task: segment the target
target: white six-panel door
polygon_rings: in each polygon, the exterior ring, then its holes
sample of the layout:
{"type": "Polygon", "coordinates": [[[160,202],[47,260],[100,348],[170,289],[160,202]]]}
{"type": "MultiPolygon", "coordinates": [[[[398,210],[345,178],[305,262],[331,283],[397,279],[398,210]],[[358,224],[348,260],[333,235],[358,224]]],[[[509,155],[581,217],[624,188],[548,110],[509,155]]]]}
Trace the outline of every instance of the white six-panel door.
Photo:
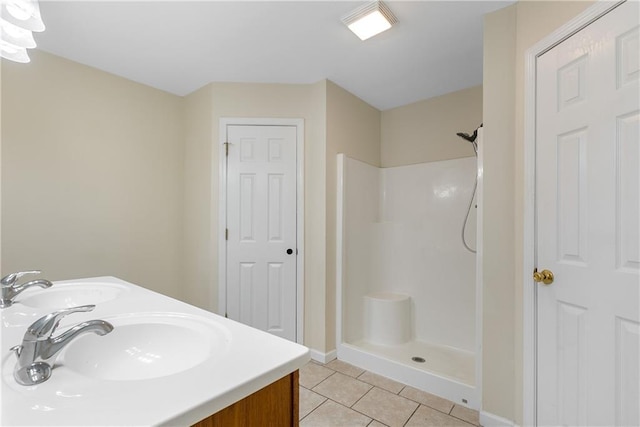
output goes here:
{"type": "Polygon", "coordinates": [[[226,222],[228,231],[226,245],[226,304],[228,317],[246,324],[296,342],[296,149],[296,126],[229,126],[227,128],[228,155],[227,160],[227,203],[226,222]]]}
{"type": "Polygon", "coordinates": [[[536,182],[537,268],[551,270],[555,277],[552,284],[537,283],[537,316],[538,326],[537,383],[538,425],[619,425],[636,426],[640,424],[640,322],[640,232],[639,76],[639,11],[637,2],[626,2],[540,57],[537,63],[536,182]]]}

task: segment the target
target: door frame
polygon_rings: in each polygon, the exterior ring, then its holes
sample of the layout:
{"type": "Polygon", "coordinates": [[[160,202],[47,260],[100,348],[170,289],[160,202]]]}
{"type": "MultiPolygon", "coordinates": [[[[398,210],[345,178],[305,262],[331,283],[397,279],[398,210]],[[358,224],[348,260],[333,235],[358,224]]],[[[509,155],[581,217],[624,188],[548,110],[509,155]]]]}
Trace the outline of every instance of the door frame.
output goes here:
{"type": "Polygon", "coordinates": [[[525,72],[524,81],[525,87],[524,110],[524,198],[523,275],[522,279],[523,287],[523,374],[522,378],[523,394],[523,425],[537,425],[537,393],[536,388],[537,372],[537,288],[532,278],[532,273],[536,265],[536,243],[535,190],[536,175],[535,174],[536,122],[537,58],[603,16],[623,3],[624,1],[613,2],[605,0],[599,1],[527,50],[525,54],[525,72]]]}
{"type": "Polygon", "coordinates": [[[296,266],[296,342],[302,344],[304,327],[304,198],[304,119],[296,118],[219,118],[218,157],[218,180],[219,184],[218,203],[218,220],[212,224],[212,229],[217,229],[218,251],[218,309],[221,314],[226,313],[226,246],[225,231],[227,227],[226,215],[227,209],[227,170],[226,151],[227,127],[235,125],[244,126],[290,126],[296,128],[296,214],[296,243],[297,247],[296,266]]]}

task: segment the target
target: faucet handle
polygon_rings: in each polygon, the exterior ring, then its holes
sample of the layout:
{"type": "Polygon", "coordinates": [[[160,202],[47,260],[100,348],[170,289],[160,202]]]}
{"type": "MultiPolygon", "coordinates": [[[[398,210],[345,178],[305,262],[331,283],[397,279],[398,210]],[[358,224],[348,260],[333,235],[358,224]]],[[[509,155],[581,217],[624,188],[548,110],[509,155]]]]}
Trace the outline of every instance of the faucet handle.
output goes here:
{"type": "Polygon", "coordinates": [[[26,340],[36,340],[47,339],[53,334],[61,320],[69,314],[81,312],[91,312],[95,307],[95,305],[84,305],[60,310],[49,314],[39,319],[27,328],[24,338],[26,340]]]}
{"type": "Polygon", "coordinates": [[[24,271],[12,273],[0,279],[0,284],[4,287],[12,286],[22,277],[26,275],[33,274],[39,274],[42,272],[39,270],[33,270],[31,271],[24,271]]]}

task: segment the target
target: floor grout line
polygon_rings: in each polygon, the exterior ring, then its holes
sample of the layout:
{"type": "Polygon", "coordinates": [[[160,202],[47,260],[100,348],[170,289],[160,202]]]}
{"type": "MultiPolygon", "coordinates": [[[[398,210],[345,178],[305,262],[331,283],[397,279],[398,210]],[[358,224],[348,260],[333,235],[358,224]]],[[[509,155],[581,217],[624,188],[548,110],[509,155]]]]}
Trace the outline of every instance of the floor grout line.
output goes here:
{"type": "MultiPolygon", "coordinates": [[[[336,373],[336,371],[335,371],[329,375],[322,380],[317,384],[310,389],[311,391],[315,391],[312,389],[314,389],[324,382],[325,381],[336,373]]],[[[319,392],[318,394],[320,394],[319,392]]]]}
{"type": "Polygon", "coordinates": [[[418,404],[418,405],[414,411],[411,414],[407,420],[403,425],[403,427],[406,426],[413,417],[418,410],[420,408],[421,404],[418,404]]]}
{"type": "Polygon", "coordinates": [[[353,411],[370,419],[371,419],[370,425],[374,420],[383,424],[385,424],[378,420],[373,417],[355,409],[352,407],[348,407],[345,405],[332,399],[328,398],[326,399],[329,400],[345,408],[353,411]]]}
{"type": "Polygon", "coordinates": [[[308,389],[305,388],[305,389],[318,395],[325,399],[308,413],[308,414],[301,418],[299,418],[299,422],[306,418],[310,415],[326,402],[329,399],[324,396],[312,390],[308,389]]]}
{"type": "MultiPolygon", "coordinates": [[[[442,411],[429,405],[405,396],[401,396],[398,392],[396,395],[407,400],[419,404],[412,414],[412,417],[420,406],[424,406],[431,409],[441,413],[447,415],[471,425],[475,425],[466,420],[451,414],[456,405],[454,403],[449,411],[447,412],[442,411]]],[[[330,400],[346,408],[351,409],[361,414],[370,418],[374,419],[370,416],[354,409],[353,406],[373,390],[373,388],[378,388],[386,391],[393,394],[387,390],[365,382],[360,381],[364,383],[373,386],[366,393],[354,402],[354,404],[349,407],[326,396],[312,389],[309,390],[325,398],[325,401],[321,402],[323,403],[327,400],[330,400]]],[[[318,386],[327,379],[337,372],[337,371],[327,377],[322,381],[315,386],[314,388],[318,386]]],[[[383,423],[381,421],[376,419],[376,421],[383,423]]],[[[321,403],[318,407],[322,405],[321,403]]],[[[403,389],[407,387],[405,386],[403,389]]],[[[314,410],[318,408],[316,407],[314,410]]]]}
{"type": "MultiPolygon", "coordinates": [[[[334,369],[318,362],[317,365],[327,368],[331,373],[312,388],[301,387],[313,392],[325,399],[303,418],[298,421],[301,421],[308,417],[328,401],[335,403],[346,409],[351,410],[372,420],[367,425],[371,424],[375,421],[386,426],[383,422],[373,417],[354,408],[354,406],[366,396],[375,388],[385,391],[414,403],[418,405],[403,425],[404,427],[408,423],[422,405],[426,407],[465,423],[471,426],[479,426],[452,414],[454,408],[458,405],[454,402],[449,401],[452,405],[448,412],[442,411],[429,405],[400,394],[409,386],[398,382],[402,387],[398,392],[394,392],[359,378],[369,372],[375,375],[375,373],[365,370],[356,376],[350,375],[334,369]],[[337,373],[339,373],[369,386],[372,387],[356,400],[351,406],[347,406],[328,397],[314,389],[337,373]]],[[[381,377],[388,378],[383,376],[381,377]]]]}
{"type": "MultiPolygon", "coordinates": [[[[352,407],[354,406],[368,394],[373,390],[373,385],[371,388],[353,403],[350,407],[350,409],[356,410],[358,412],[357,410],[352,407]]],[[[371,416],[370,418],[372,418],[371,416]]]]}

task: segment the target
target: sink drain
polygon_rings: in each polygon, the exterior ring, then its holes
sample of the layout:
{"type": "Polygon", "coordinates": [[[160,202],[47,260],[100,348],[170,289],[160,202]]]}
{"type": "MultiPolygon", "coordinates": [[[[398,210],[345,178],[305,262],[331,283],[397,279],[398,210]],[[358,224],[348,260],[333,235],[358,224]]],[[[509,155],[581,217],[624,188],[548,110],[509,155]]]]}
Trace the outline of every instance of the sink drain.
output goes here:
{"type": "Polygon", "coordinates": [[[418,356],[415,356],[410,359],[413,361],[419,363],[424,363],[427,361],[423,358],[418,356]]]}

